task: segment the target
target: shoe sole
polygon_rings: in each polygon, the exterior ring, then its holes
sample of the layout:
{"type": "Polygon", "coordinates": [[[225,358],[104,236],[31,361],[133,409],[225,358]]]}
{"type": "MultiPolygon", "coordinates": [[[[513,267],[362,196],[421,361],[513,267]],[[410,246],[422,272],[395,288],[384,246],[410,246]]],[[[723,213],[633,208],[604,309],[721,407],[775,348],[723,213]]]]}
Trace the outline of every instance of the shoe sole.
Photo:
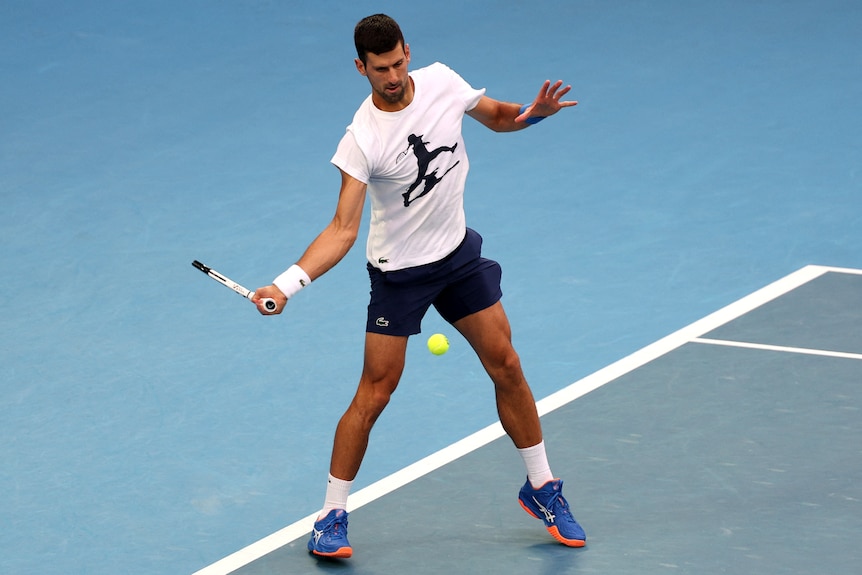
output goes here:
{"type": "Polygon", "coordinates": [[[333,552],[321,552],[316,550],[312,550],[311,553],[317,556],[329,558],[350,558],[352,555],[352,547],[343,547],[333,552]]]}
{"type": "MultiPolygon", "coordinates": [[[[557,526],[553,526],[551,527],[546,527],[547,530],[555,540],[569,547],[585,547],[585,540],[567,539],[560,534],[557,526]]],[[[542,520],[534,513],[519,499],[519,504],[525,512],[536,519],[542,520]]]]}

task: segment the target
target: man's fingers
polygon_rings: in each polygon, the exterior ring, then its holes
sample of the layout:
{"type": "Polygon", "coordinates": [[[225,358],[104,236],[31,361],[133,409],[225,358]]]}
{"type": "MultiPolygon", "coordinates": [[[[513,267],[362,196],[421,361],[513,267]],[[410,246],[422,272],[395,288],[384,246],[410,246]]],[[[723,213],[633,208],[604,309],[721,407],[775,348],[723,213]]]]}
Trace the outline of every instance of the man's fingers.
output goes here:
{"type": "Polygon", "coordinates": [[[568,93],[571,89],[571,85],[563,86],[562,80],[558,80],[548,91],[548,97],[553,99],[558,100],[563,96],[568,93]]]}
{"type": "Polygon", "coordinates": [[[563,80],[558,80],[553,83],[549,80],[545,80],[539,92],[536,100],[526,109],[524,113],[517,117],[525,119],[535,112],[540,116],[551,115],[563,107],[569,107],[577,105],[577,101],[561,102],[560,99],[570,92],[572,88],[571,85],[563,85],[563,80]]]}
{"type": "Polygon", "coordinates": [[[546,80],[539,91],[538,95],[538,99],[540,100],[547,97],[551,84],[550,80],[546,80]]]}

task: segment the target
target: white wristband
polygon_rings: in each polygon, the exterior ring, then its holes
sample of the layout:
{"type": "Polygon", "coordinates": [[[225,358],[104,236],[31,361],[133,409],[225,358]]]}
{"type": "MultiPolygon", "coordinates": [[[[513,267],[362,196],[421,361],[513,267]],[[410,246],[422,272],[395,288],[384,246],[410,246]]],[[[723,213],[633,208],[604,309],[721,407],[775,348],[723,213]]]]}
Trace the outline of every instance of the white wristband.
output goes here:
{"type": "Polygon", "coordinates": [[[297,265],[293,265],[277,277],[272,283],[289,299],[302,289],[311,283],[311,279],[303,269],[297,265]]]}

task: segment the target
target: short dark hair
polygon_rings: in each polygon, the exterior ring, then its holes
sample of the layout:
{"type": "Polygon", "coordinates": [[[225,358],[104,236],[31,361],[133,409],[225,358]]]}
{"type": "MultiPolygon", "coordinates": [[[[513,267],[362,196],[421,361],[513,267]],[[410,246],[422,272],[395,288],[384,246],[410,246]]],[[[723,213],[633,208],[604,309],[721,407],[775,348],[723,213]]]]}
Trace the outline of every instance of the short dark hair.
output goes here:
{"type": "Polygon", "coordinates": [[[367,63],[367,53],[382,54],[396,49],[399,43],[404,47],[404,39],[400,27],[394,19],[384,14],[376,14],[362,19],[357,24],[354,31],[354,40],[358,56],[363,63],[367,63]]]}

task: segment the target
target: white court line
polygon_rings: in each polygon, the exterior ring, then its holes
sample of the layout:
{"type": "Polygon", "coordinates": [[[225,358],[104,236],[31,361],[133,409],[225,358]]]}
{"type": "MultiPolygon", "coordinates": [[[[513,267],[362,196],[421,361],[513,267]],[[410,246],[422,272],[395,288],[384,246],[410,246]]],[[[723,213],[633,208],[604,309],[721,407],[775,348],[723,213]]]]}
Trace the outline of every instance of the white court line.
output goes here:
{"type": "Polygon", "coordinates": [[[706,338],[695,338],[691,340],[694,343],[761,350],[782,352],[851,359],[862,360],[862,354],[805,348],[772,345],[738,341],[721,340],[706,338]]]}
{"type": "MultiPolygon", "coordinates": [[[[545,415],[620,377],[726,323],[830,271],[862,275],[862,270],[855,270],[811,265],[803,268],[665,337],[537,402],[539,415],[545,415]]],[[[503,436],[501,423],[497,422],[360,490],[349,497],[348,512],[357,509],[503,436]]],[[[314,513],[198,571],[193,575],[226,575],[308,534],[317,513],[314,513]]]]}
{"type": "Polygon", "coordinates": [[[588,386],[592,390],[668,353],[702,335],[711,331],[800,286],[805,284],[830,271],[837,271],[838,269],[812,265],[803,268],[738,300],[731,304],[647,346],[627,357],[596,372],[576,383],[537,402],[541,416],[572,401],[581,395],[576,392],[580,386],[588,386]]]}
{"type": "Polygon", "coordinates": [[[857,275],[862,275],[862,269],[844,268],[840,267],[822,266],[808,266],[811,267],[818,267],[822,269],[824,273],[829,272],[841,273],[857,275]]]}

